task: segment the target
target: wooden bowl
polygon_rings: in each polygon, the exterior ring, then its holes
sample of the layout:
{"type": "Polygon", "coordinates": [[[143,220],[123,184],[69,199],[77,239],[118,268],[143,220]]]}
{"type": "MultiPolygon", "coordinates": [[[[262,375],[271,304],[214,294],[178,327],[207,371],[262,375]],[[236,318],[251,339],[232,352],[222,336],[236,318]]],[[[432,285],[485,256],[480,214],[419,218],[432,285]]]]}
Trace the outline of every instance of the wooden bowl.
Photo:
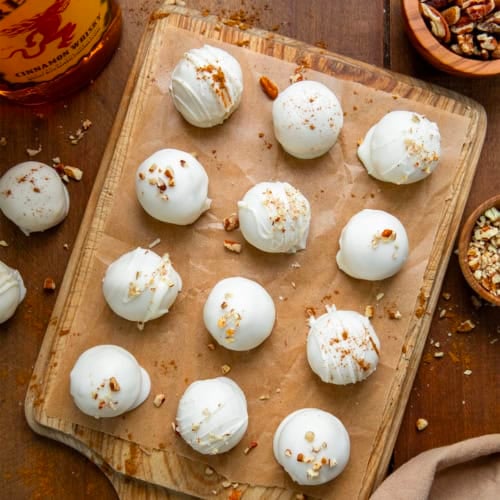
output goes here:
{"type": "Polygon", "coordinates": [[[462,227],[459,238],[458,247],[458,251],[459,265],[466,280],[473,290],[482,298],[495,305],[500,306],[500,296],[496,296],[486,290],[477,280],[474,276],[467,262],[467,250],[471,239],[474,226],[477,220],[485,211],[493,206],[500,210],[500,195],[496,195],[480,204],[469,216],[462,227]]]}
{"type": "Polygon", "coordinates": [[[485,61],[471,58],[461,57],[441,44],[434,36],[428,28],[419,10],[420,0],[401,0],[402,15],[407,33],[413,45],[416,49],[427,61],[438,69],[457,76],[466,77],[482,77],[500,75],[500,59],[485,61]]]}

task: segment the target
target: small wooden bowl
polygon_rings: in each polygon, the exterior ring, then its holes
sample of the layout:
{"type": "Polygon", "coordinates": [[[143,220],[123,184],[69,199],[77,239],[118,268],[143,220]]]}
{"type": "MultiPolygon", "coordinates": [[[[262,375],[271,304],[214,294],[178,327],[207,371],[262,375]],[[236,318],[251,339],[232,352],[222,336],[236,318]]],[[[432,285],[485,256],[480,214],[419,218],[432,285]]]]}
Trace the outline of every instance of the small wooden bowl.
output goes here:
{"type": "Polygon", "coordinates": [[[423,19],[419,10],[419,0],[401,0],[402,15],[407,33],[413,45],[420,54],[430,63],[438,69],[451,74],[462,77],[482,77],[500,75],[500,59],[485,61],[471,58],[461,57],[445,47],[438,41],[427,27],[423,19]]]}
{"type": "Polygon", "coordinates": [[[467,252],[469,244],[471,240],[473,229],[478,218],[488,209],[494,206],[500,210],[500,195],[496,195],[480,204],[469,216],[462,227],[459,238],[458,247],[458,255],[460,268],[467,282],[476,293],[482,298],[495,305],[500,306],[500,297],[492,294],[485,289],[475,278],[467,262],[467,252]]]}

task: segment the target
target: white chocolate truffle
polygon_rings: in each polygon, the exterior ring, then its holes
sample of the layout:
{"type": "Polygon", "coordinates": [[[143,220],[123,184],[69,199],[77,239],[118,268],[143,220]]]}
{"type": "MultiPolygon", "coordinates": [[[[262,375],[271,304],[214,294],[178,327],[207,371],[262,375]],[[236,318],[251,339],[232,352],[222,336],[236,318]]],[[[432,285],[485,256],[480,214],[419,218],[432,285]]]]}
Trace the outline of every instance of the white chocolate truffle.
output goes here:
{"type": "Polygon", "coordinates": [[[13,316],[19,304],[21,303],[25,296],[26,292],[22,277],[18,271],[9,267],[0,260],[0,324],[5,322],[13,316]]]}
{"type": "Polygon", "coordinates": [[[342,230],[339,242],[340,247],[335,259],[340,269],[353,278],[375,281],[389,278],[398,272],[407,260],[409,249],[408,238],[404,227],[398,219],[389,213],[379,210],[364,209],[353,216],[342,230]]]}
{"type": "Polygon", "coordinates": [[[70,393],[76,405],[82,412],[95,418],[106,417],[115,417],[135,408],[145,401],[149,394],[151,385],[149,375],[138,363],[134,356],[126,350],[116,345],[99,345],[91,348],[82,353],[76,362],[70,374],[70,393]]]}
{"type": "Polygon", "coordinates": [[[286,182],[262,182],[252,187],[245,195],[242,201],[238,202],[240,228],[244,237],[250,244],[263,251],[273,253],[293,253],[306,248],[311,216],[310,205],[308,201],[300,191],[286,182]]]}
{"type": "Polygon", "coordinates": [[[200,162],[191,155],[182,151],[174,149],[163,149],[156,152],[145,160],[138,168],[136,176],[136,192],[139,202],[147,213],[160,221],[180,225],[187,225],[196,221],[204,211],[210,207],[211,201],[207,196],[208,190],[208,176],[200,162]]]}
{"type": "Polygon", "coordinates": [[[240,103],[243,90],[243,78],[240,64],[232,55],[221,49],[205,44],[203,47],[192,49],[185,53],[180,61],[173,70],[170,86],[170,92],[175,106],[187,122],[197,127],[208,128],[222,123],[236,110],[240,103]]]}
{"type": "Polygon", "coordinates": [[[310,367],[324,382],[340,385],[352,384],[364,380],[376,370],[379,360],[380,342],[368,318],[354,311],[342,310],[336,310],[334,306],[326,308],[327,312],[318,318],[310,317],[309,322],[310,327],[307,339],[307,356],[310,367]]]}
{"type": "Polygon", "coordinates": [[[342,473],[348,463],[350,454],[350,440],[347,430],[339,419],[326,411],[314,408],[305,408],[294,411],[282,420],[274,434],[273,447],[275,459],[285,470],[290,476],[292,480],[301,485],[319,485],[329,482],[342,473]]]}
{"type": "Polygon", "coordinates": [[[440,142],[440,134],[437,124],[429,120],[423,115],[408,111],[392,111],[384,116],[381,120],[370,129],[358,149],[358,155],[370,175],[381,181],[397,184],[409,184],[422,180],[432,173],[439,163],[441,151],[440,142]]]}
{"type": "Polygon", "coordinates": [[[231,277],[219,281],[211,291],[204,306],[203,316],[206,328],[218,343],[230,350],[241,351],[252,349],[258,346],[270,335],[274,325],[276,312],[273,300],[267,291],[257,282],[241,277],[231,277]]]}
{"type": "Polygon", "coordinates": [[[27,161],[10,168],[0,179],[0,208],[6,217],[14,223],[27,235],[33,232],[44,231],[60,223],[68,214],[70,202],[68,192],[57,172],[52,168],[42,163],[33,161],[27,161]]]}
{"type": "Polygon", "coordinates": [[[295,157],[302,159],[310,159],[318,157],[326,153],[336,142],[343,125],[343,113],[340,103],[334,93],[327,87],[319,82],[311,81],[300,81],[291,85],[278,95],[274,101],[272,111],[274,130],[275,135],[285,151],[295,157]]]}
{"type": "Polygon", "coordinates": [[[110,264],[103,279],[103,290],[104,296],[110,308],[118,315],[128,320],[141,323],[158,318],[168,312],[182,287],[182,282],[180,277],[173,267],[167,253],[161,257],[151,250],[138,248],[123,255],[110,264]]]}
{"type": "Polygon", "coordinates": [[[246,398],[243,392],[235,382],[225,376],[217,378],[195,381],[185,391],[179,402],[176,418],[176,429],[189,446],[200,453],[213,455],[227,452],[238,444],[246,431],[248,424],[248,418],[246,398]]]}

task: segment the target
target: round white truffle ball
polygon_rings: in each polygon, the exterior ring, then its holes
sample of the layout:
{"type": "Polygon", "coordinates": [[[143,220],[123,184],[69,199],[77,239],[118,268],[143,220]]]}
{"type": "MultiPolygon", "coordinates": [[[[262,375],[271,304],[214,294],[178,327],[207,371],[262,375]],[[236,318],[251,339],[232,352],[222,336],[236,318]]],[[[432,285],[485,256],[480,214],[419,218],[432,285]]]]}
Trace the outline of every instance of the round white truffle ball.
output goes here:
{"type": "Polygon", "coordinates": [[[13,316],[18,306],[25,297],[26,291],[23,280],[19,272],[0,261],[0,324],[5,322],[13,316]]]}
{"type": "Polygon", "coordinates": [[[137,407],[148,397],[150,390],[150,378],[148,374],[138,363],[134,356],[126,350],[116,345],[99,345],[89,349],[82,353],[76,362],[70,374],[70,392],[77,407],[84,413],[96,418],[118,416],[137,407]]]}
{"type": "Polygon", "coordinates": [[[229,350],[242,351],[252,349],[258,346],[270,335],[274,325],[276,313],[273,299],[265,289],[257,282],[241,277],[231,277],[219,281],[211,291],[204,306],[203,315],[206,328],[218,343],[229,350]]]}
{"type": "Polygon", "coordinates": [[[44,231],[57,225],[67,216],[69,209],[69,196],[66,188],[55,169],[42,163],[34,161],[27,161],[10,168],[0,179],[0,208],[6,217],[14,223],[27,235],[33,232],[44,231]]]}
{"type": "Polygon", "coordinates": [[[191,155],[182,151],[174,149],[164,149],[156,152],[140,164],[136,176],[136,194],[141,205],[148,214],[160,221],[180,225],[187,225],[196,221],[204,211],[210,207],[211,201],[207,196],[208,190],[208,176],[200,162],[191,155]]]}
{"type": "Polygon", "coordinates": [[[310,159],[318,157],[326,153],[336,142],[343,125],[343,112],[339,101],[333,92],[323,84],[313,81],[301,81],[291,85],[278,95],[274,101],[272,111],[274,130],[275,135],[285,151],[294,156],[301,159],[310,159]]]}
{"type": "Polygon", "coordinates": [[[340,385],[352,384],[364,380],[376,370],[379,360],[380,342],[368,318],[354,311],[342,310],[337,310],[333,307],[327,307],[327,312],[318,318],[310,317],[309,322],[310,327],[307,339],[307,359],[312,370],[325,382],[340,385]]]}
{"type": "Polygon", "coordinates": [[[336,256],[336,260],[340,269],[353,278],[375,281],[389,278],[398,272],[407,260],[409,249],[408,238],[404,227],[398,219],[389,213],[379,210],[364,209],[353,216],[342,230],[339,242],[339,250],[336,256]]]}
{"type": "Polygon", "coordinates": [[[343,472],[349,460],[350,452],[350,440],[347,430],[339,419],[326,411],[314,408],[303,408],[295,411],[287,416],[279,425],[274,435],[273,448],[275,458],[290,476],[292,480],[301,485],[319,485],[329,482],[343,472]]]}
{"type": "Polygon", "coordinates": [[[422,180],[432,173],[439,163],[441,153],[439,128],[436,123],[432,122],[422,115],[414,112],[406,111],[392,111],[384,116],[381,120],[370,129],[358,149],[358,155],[370,175],[379,180],[396,184],[409,184],[422,180]]]}
{"type": "Polygon", "coordinates": [[[221,49],[205,44],[203,47],[192,49],[185,53],[173,71],[170,86],[170,92],[175,106],[187,122],[198,127],[207,128],[220,124],[225,120],[236,110],[240,103],[243,90],[243,78],[241,68],[237,60],[229,53],[221,49]]]}
{"type": "Polygon", "coordinates": [[[187,388],[179,402],[176,419],[176,428],[186,443],[199,453],[213,455],[227,452],[238,444],[246,431],[248,424],[248,418],[246,398],[243,392],[235,382],[225,376],[212,379],[200,380],[193,383],[187,388]]]}
{"type": "Polygon", "coordinates": [[[240,229],[244,237],[250,244],[263,251],[273,253],[293,253],[306,248],[311,216],[310,204],[301,192],[286,182],[262,182],[252,187],[238,203],[240,229]]]}
{"type": "Polygon", "coordinates": [[[157,318],[167,313],[182,287],[182,280],[171,264],[168,254],[161,256],[150,250],[138,248],[123,255],[110,264],[103,279],[103,293],[106,301],[111,309],[118,315],[128,320],[143,323],[157,318]]]}

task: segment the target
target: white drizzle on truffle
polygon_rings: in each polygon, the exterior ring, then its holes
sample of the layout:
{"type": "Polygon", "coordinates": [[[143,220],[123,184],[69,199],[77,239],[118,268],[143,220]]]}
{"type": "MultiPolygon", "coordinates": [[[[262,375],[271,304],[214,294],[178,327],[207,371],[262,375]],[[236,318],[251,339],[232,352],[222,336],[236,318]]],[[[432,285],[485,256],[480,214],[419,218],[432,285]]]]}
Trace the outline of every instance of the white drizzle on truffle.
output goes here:
{"type": "Polygon", "coordinates": [[[157,318],[167,313],[182,287],[182,280],[171,264],[170,257],[166,254],[161,257],[151,250],[138,248],[121,256],[109,266],[103,279],[103,291],[105,299],[112,310],[118,315],[128,320],[143,323],[157,318]]]}
{"type": "Polygon", "coordinates": [[[170,86],[170,91],[175,107],[189,123],[195,126],[205,128],[220,124],[225,120],[236,110],[240,103],[243,90],[243,78],[241,68],[237,60],[229,53],[219,48],[204,44],[204,47],[192,49],[185,53],[173,71],[170,86]]]}
{"type": "Polygon", "coordinates": [[[310,225],[311,214],[309,202],[301,192],[286,182],[262,182],[252,187],[238,203],[240,228],[244,237],[250,244],[263,251],[273,253],[292,253],[305,249],[310,225]]]}
{"type": "Polygon", "coordinates": [[[228,451],[238,444],[246,431],[248,424],[248,418],[246,398],[243,392],[235,382],[225,376],[212,379],[199,380],[191,384],[184,393],[179,402],[176,419],[176,429],[189,446],[203,454],[219,454],[228,451]]]}
{"type": "Polygon", "coordinates": [[[423,115],[408,111],[392,111],[386,115],[368,131],[358,150],[358,155],[370,175],[382,181],[398,184],[409,184],[422,180],[433,172],[439,163],[441,154],[440,133],[437,124],[429,120],[423,115]]]}
{"type": "Polygon", "coordinates": [[[359,382],[365,379],[375,371],[379,362],[380,342],[368,318],[354,311],[337,310],[332,306],[326,308],[327,312],[318,318],[310,317],[309,322],[310,327],[307,339],[307,356],[310,367],[324,382],[340,385],[344,385],[359,382]]]}

